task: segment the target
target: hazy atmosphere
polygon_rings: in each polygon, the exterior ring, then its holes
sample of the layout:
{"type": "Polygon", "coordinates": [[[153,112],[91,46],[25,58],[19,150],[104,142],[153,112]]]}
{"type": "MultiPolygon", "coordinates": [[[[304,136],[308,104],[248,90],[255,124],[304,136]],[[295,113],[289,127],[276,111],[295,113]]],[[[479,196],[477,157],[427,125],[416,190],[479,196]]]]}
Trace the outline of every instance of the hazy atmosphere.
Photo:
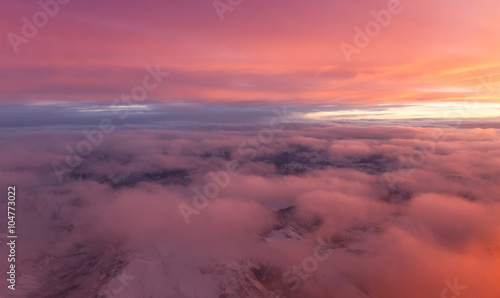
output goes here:
{"type": "Polygon", "coordinates": [[[222,0],[152,1],[0,0],[0,105],[0,185],[5,193],[0,199],[0,269],[5,272],[0,282],[0,298],[336,298],[500,298],[500,56],[500,2],[492,0],[354,0],[274,1],[222,0]]]}

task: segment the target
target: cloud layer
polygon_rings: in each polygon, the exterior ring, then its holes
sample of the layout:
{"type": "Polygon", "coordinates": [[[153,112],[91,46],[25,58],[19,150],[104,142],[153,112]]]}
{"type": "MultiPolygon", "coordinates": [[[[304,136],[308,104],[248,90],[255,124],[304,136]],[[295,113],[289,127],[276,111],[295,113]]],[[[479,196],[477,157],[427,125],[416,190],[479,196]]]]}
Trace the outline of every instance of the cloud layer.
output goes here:
{"type": "MultiPolygon", "coordinates": [[[[154,296],[164,292],[172,297],[213,297],[227,293],[228,297],[268,295],[272,292],[289,297],[329,297],[334,291],[343,297],[441,297],[453,297],[449,283],[467,286],[460,297],[497,297],[500,291],[497,279],[500,266],[499,249],[500,141],[498,129],[478,129],[330,126],[288,124],[286,129],[266,138],[259,129],[237,128],[198,131],[188,130],[120,130],[106,135],[80,163],[64,174],[62,184],[53,170],[54,161],[67,166],[67,146],[75,148],[84,136],[80,131],[29,131],[14,133],[2,132],[0,155],[6,157],[0,176],[1,185],[16,184],[18,191],[18,233],[22,241],[18,253],[20,266],[19,293],[47,297],[65,289],[62,285],[79,285],[69,291],[76,297],[104,293],[118,273],[130,277],[116,297],[154,296]],[[198,190],[209,199],[205,207],[197,208],[194,199],[198,190]],[[211,198],[205,187],[215,181],[220,191],[211,198]],[[188,206],[197,211],[188,216],[189,224],[178,206],[188,206]],[[238,170],[227,174],[227,165],[233,161],[238,170]],[[290,216],[278,210],[295,205],[290,216]],[[240,294],[230,291],[239,288],[240,294]]],[[[2,294],[6,288],[5,281],[0,282],[2,294]]],[[[6,207],[5,198],[0,205],[6,207]]]]}

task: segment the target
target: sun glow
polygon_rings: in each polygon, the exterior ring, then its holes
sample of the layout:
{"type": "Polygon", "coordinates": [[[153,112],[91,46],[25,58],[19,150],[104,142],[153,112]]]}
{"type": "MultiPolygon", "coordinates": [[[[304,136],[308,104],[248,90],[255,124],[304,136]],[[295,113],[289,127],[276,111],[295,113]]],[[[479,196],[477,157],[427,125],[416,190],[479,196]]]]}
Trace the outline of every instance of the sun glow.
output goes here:
{"type": "Polygon", "coordinates": [[[306,113],[298,117],[303,119],[314,120],[341,120],[372,119],[437,119],[460,118],[491,118],[500,117],[500,103],[449,102],[433,102],[431,103],[419,103],[399,105],[387,105],[383,104],[367,107],[354,107],[350,109],[334,110],[325,110],[306,113]]]}

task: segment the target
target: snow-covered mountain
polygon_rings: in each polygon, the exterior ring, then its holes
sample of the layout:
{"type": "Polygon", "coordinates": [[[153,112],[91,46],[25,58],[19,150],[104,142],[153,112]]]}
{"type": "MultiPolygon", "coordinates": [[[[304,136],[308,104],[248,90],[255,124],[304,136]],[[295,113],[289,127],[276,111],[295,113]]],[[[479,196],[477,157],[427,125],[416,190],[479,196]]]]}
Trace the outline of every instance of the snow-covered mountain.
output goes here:
{"type": "MultiPolygon", "coordinates": [[[[200,262],[187,258],[179,251],[173,252],[163,247],[152,247],[147,250],[139,250],[128,247],[123,243],[91,240],[75,244],[68,250],[58,255],[41,252],[34,258],[24,263],[24,272],[31,272],[20,276],[19,288],[13,297],[57,298],[61,297],[76,298],[92,297],[101,298],[113,297],[120,298],[159,298],[163,297],[184,298],[234,298],[273,297],[308,297],[301,289],[293,289],[284,279],[284,270],[265,261],[252,258],[225,260],[214,258],[200,262]]],[[[290,245],[311,239],[313,232],[321,226],[322,220],[316,216],[305,219],[296,217],[296,207],[292,206],[275,212],[275,224],[271,230],[255,236],[260,241],[290,245]]],[[[368,297],[343,277],[332,271],[337,276],[335,282],[342,297],[368,297]]],[[[348,249],[352,239],[334,237],[330,243],[324,245],[321,250],[336,249],[348,249]]]]}

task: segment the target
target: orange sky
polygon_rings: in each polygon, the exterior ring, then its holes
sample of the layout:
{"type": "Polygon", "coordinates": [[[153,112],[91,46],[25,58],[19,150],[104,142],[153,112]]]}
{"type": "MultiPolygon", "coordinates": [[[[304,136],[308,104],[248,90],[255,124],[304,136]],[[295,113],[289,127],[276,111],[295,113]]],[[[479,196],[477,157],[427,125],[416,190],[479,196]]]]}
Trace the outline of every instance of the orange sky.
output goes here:
{"type": "Polygon", "coordinates": [[[347,1],[321,0],[303,1],[293,0],[253,1],[245,0],[224,13],[221,20],[211,0],[153,1],[110,0],[72,1],[59,7],[57,12],[28,42],[13,46],[9,38],[10,32],[22,36],[23,16],[30,20],[42,8],[33,0],[14,1],[0,0],[0,27],[4,41],[0,49],[1,80],[0,103],[24,102],[91,101],[111,102],[140,83],[146,67],[158,65],[170,74],[163,84],[148,95],[150,100],[185,100],[197,102],[273,102],[301,104],[316,103],[363,105],[428,101],[460,101],[475,98],[487,102],[500,102],[500,2],[496,0],[401,0],[399,4],[384,0],[359,0],[347,1]],[[350,64],[346,60],[340,46],[344,42],[354,46],[355,26],[364,30],[366,23],[375,20],[370,11],[387,10],[390,5],[398,8],[398,14],[391,14],[390,22],[371,38],[369,45],[352,55],[350,64]],[[478,98],[475,90],[482,91],[478,98]]]}

